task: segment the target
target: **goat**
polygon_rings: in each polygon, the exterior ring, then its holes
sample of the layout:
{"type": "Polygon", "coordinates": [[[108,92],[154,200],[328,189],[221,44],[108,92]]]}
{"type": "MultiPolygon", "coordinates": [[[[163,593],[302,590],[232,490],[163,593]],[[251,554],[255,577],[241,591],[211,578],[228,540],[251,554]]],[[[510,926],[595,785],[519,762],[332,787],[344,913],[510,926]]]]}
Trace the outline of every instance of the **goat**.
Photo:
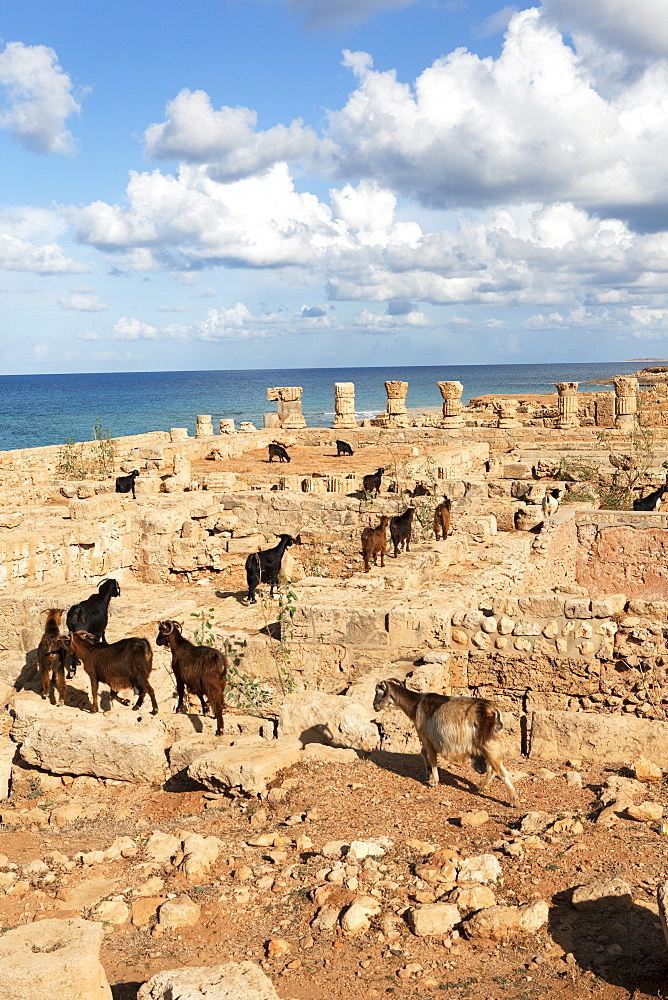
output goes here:
{"type": "Polygon", "coordinates": [[[412,498],[415,498],[423,496],[434,496],[434,490],[423,483],[419,483],[414,487],[413,491],[408,491],[408,495],[412,498]]]}
{"type": "Polygon", "coordinates": [[[126,476],[120,476],[115,479],[115,492],[121,494],[132,492],[133,499],[136,499],[135,486],[135,482],[136,478],[139,474],[139,470],[135,470],[126,476]]]}
{"type": "Polygon", "coordinates": [[[377,469],[376,473],[363,476],[363,490],[366,496],[374,491],[377,497],[381,487],[381,479],[385,469],[381,467],[377,469]]]}
{"type": "Polygon", "coordinates": [[[422,754],[427,772],[427,785],[434,788],[439,782],[437,757],[468,759],[472,767],[484,775],[478,790],[484,793],[494,773],[503,781],[509,793],[510,805],[518,805],[518,796],[502,761],[496,745],[496,739],[503,726],[499,709],[491,702],[483,698],[450,697],[432,693],[418,693],[408,690],[403,682],[390,678],[376,685],[373,707],[376,712],[394,706],[400,708],[414,724],[422,746],[422,754]]]}
{"type": "Polygon", "coordinates": [[[633,511],[658,511],[665,495],[668,491],[668,484],[664,484],[654,491],[643,497],[633,501],[633,511]]]}
{"type": "Polygon", "coordinates": [[[548,491],[542,499],[541,503],[543,514],[545,518],[550,518],[557,512],[562,491],[560,488],[555,488],[548,491]]]}
{"type": "Polygon", "coordinates": [[[153,715],[157,714],[158,707],[153,689],[148,680],[152,667],[152,652],[150,644],[145,638],[129,637],[110,644],[103,640],[98,642],[95,634],[82,630],[70,633],[70,649],[83,663],[84,669],[91,681],[92,713],[98,713],[98,687],[100,682],[109,686],[112,700],[117,700],[120,704],[129,705],[129,700],[118,697],[118,689],[134,688],[138,693],[138,699],[132,710],[141,709],[146,693],[150,697],[153,715]]]}
{"type": "Polygon", "coordinates": [[[341,457],[343,455],[349,456],[353,456],[354,452],[350,445],[346,442],[341,440],[336,440],[337,453],[337,457],[341,457]]]}
{"type": "Polygon", "coordinates": [[[452,501],[445,495],[444,500],[436,506],[434,512],[433,525],[433,529],[436,540],[439,540],[439,534],[442,539],[447,538],[450,530],[450,522],[452,501]]]}
{"type": "Polygon", "coordinates": [[[60,632],[60,624],[63,610],[51,608],[44,612],[47,616],[43,633],[37,648],[37,659],[41,680],[41,698],[46,699],[49,695],[50,684],[52,680],[58,691],[59,696],[58,705],[64,705],[66,696],[65,664],[67,655],[60,632]]]}
{"type": "Polygon", "coordinates": [[[402,547],[406,552],[410,551],[409,546],[411,540],[412,530],[412,521],[415,511],[415,507],[409,507],[402,515],[392,517],[389,522],[391,539],[394,546],[394,557],[398,558],[398,552],[402,547]]]}
{"type": "Polygon", "coordinates": [[[260,582],[270,584],[270,599],[273,599],[273,592],[276,585],[282,559],[287,547],[295,544],[295,539],[288,534],[281,534],[279,543],[273,548],[249,554],[245,562],[245,566],[248,589],[248,603],[256,603],[255,592],[260,582]]]}
{"type": "Polygon", "coordinates": [[[370,570],[370,560],[373,556],[374,565],[377,565],[377,555],[380,554],[381,560],[380,565],[384,568],[384,558],[386,550],[387,540],[386,532],[389,521],[389,517],[382,515],[378,526],[364,528],[361,535],[362,551],[364,562],[364,571],[368,573],[370,570]]]}
{"type": "Polygon", "coordinates": [[[274,458],[278,458],[281,463],[285,462],[289,463],[291,460],[286,450],[282,445],[275,443],[269,443],[268,448],[269,462],[272,463],[274,458]]]}
{"type": "Polygon", "coordinates": [[[171,666],[175,676],[178,698],[176,713],[185,713],[184,700],[186,690],[198,696],[202,709],[202,713],[206,714],[208,707],[204,699],[205,695],[215,715],[217,723],[216,735],[221,736],[224,732],[223,713],[226,708],[225,698],[228,664],[227,656],[210,646],[196,645],[182,636],[182,626],[177,622],[172,620],[158,621],[158,634],[156,640],[157,646],[168,646],[172,657],[171,666]]]}
{"type": "MultiPolygon", "coordinates": [[[[105,641],[105,633],[108,620],[109,602],[114,597],[119,597],[121,593],[120,587],[115,579],[108,579],[100,583],[98,587],[98,593],[92,595],[83,601],[73,606],[68,610],[66,618],[67,629],[70,634],[77,631],[85,631],[95,636],[97,640],[105,641]]],[[[73,656],[70,676],[74,676],[78,662],[77,656],[73,656]]]]}

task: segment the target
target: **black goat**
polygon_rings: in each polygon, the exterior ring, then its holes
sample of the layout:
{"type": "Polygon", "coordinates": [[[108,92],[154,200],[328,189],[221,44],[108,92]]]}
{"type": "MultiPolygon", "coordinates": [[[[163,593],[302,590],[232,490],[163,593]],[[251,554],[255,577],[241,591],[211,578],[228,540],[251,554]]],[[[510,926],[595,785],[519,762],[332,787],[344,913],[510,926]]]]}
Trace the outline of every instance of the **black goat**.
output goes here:
{"type": "Polygon", "coordinates": [[[63,706],[66,696],[65,664],[67,652],[60,634],[60,624],[63,611],[59,609],[51,609],[45,611],[47,617],[44,630],[37,649],[37,659],[41,680],[41,698],[46,699],[49,694],[51,679],[57,688],[59,697],[58,704],[63,706]]]}
{"type": "Polygon", "coordinates": [[[248,589],[248,603],[256,603],[255,592],[260,582],[270,584],[270,598],[273,598],[273,592],[277,582],[283,556],[287,547],[295,544],[295,539],[288,534],[281,534],[279,543],[273,548],[249,554],[245,562],[245,566],[248,589]]]}
{"type": "Polygon", "coordinates": [[[337,453],[337,457],[341,457],[343,455],[349,456],[353,456],[354,452],[350,445],[346,442],[341,440],[336,440],[337,453]]]}
{"type": "Polygon", "coordinates": [[[363,489],[366,497],[367,495],[374,492],[377,497],[381,487],[381,479],[385,469],[381,467],[377,469],[376,473],[363,476],[363,489]]]}
{"type": "Polygon", "coordinates": [[[70,634],[70,651],[81,660],[91,683],[92,709],[93,713],[98,713],[98,684],[103,683],[109,686],[112,698],[124,705],[129,705],[129,701],[118,696],[118,690],[132,688],[138,692],[138,699],[132,709],[137,710],[142,706],[146,693],[150,697],[153,715],[157,714],[158,706],[153,689],[148,680],[152,667],[152,652],[150,644],[145,638],[129,637],[108,645],[105,641],[96,642],[96,636],[83,630],[78,630],[70,634]]]}
{"type": "Polygon", "coordinates": [[[169,646],[172,657],[171,666],[175,676],[178,698],[176,713],[186,713],[184,702],[186,690],[198,696],[205,715],[209,704],[215,715],[217,723],[216,736],[224,735],[223,713],[226,709],[225,698],[228,664],[227,656],[210,646],[195,645],[181,635],[182,626],[177,622],[169,619],[158,623],[158,634],[156,640],[157,646],[169,646]],[[204,696],[209,700],[207,706],[204,696]]]}
{"type": "Polygon", "coordinates": [[[275,443],[270,443],[268,446],[269,463],[273,462],[273,458],[278,458],[281,463],[285,462],[289,463],[291,460],[286,450],[282,445],[275,443]]]}
{"type": "Polygon", "coordinates": [[[138,469],[125,476],[120,476],[115,479],[115,492],[121,494],[132,492],[133,499],[136,499],[135,486],[135,479],[139,474],[138,469]]]}
{"type": "Polygon", "coordinates": [[[427,487],[424,483],[420,483],[415,486],[412,492],[409,490],[409,495],[413,498],[425,496],[433,496],[434,492],[433,488],[427,487]]]}
{"type": "Polygon", "coordinates": [[[397,558],[399,550],[403,547],[406,552],[410,551],[409,546],[411,540],[412,530],[412,521],[415,511],[415,507],[410,507],[401,515],[395,516],[390,519],[390,535],[394,548],[394,557],[397,558]]]}
{"type": "MultiPolygon", "coordinates": [[[[98,640],[105,641],[105,633],[108,621],[109,602],[114,597],[119,597],[121,593],[120,587],[115,579],[108,579],[99,584],[97,593],[69,608],[66,618],[67,629],[70,634],[77,631],[84,631],[90,633],[98,640]]],[[[77,655],[73,655],[70,676],[74,676],[78,662],[77,655]]]]}
{"type": "Polygon", "coordinates": [[[659,510],[662,501],[665,495],[668,491],[668,484],[664,484],[656,490],[645,496],[633,501],[633,511],[651,511],[655,512],[659,510]]]}

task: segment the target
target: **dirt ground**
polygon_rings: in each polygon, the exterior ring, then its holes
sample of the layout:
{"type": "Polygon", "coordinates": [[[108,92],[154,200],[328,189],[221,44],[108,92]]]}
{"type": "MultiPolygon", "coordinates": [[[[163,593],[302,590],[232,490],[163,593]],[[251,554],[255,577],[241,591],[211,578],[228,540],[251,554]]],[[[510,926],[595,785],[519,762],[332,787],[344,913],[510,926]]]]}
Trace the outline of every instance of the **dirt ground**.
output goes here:
{"type": "MultiPolygon", "coordinates": [[[[59,830],[0,827],[0,851],[17,869],[18,883],[0,898],[0,924],[4,930],[35,919],[78,914],[93,917],[100,898],[118,898],[147,910],[146,925],[107,925],[101,958],[116,1000],[134,1000],[139,985],[159,970],[248,958],[261,963],[283,1000],[353,1000],[357,998],[483,998],[505,1000],[668,997],[668,953],[656,913],[655,885],[668,878],[667,841],[647,824],[621,819],[608,830],[592,823],[597,790],[612,772],[580,766],[583,788],[573,787],[565,780],[565,762],[508,761],[522,801],[518,811],[506,806],[499,781],[483,796],[472,792],[472,772],[463,766],[441,771],[441,786],[429,791],[422,782],[422,762],[417,756],[376,752],[347,762],[301,762],[279,777],[284,800],[274,804],[207,793],[191,784],[176,784],[168,791],[79,777],[66,787],[43,789],[35,779],[21,783],[24,797],[11,800],[12,809],[52,809],[54,804],[75,801],[94,804],[100,815],[59,830]],[[416,878],[414,870],[430,848],[419,842],[456,852],[463,858],[491,852],[498,858],[504,875],[494,888],[497,901],[517,905],[540,897],[550,904],[549,925],[537,933],[497,945],[414,937],[404,920],[406,907],[438,898],[440,890],[416,878]],[[366,933],[350,938],[339,932],[314,931],[310,925],[317,910],[312,892],[325,881],[320,870],[333,864],[319,852],[327,842],[389,837],[386,853],[372,871],[360,864],[358,893],[378,889],[383,910],[366,933]],[[142,846],[155,828],[172,833],[185,829],[219,837],[225,845],[215,866],[201,881],[188,882],[178,868],[144,861],[142,846]],[[634,887],[634,904],[621,912],[580,912],[569,905],[572,887],[602,877],[621,876],[634,887]],[[203,908],[198,924],[167,932],[156,926],[155,909],[167,896],[184,892],[203,908]],[[583,832],[529,839],[516,826],[529,809],[570,816],[582,822],[583,832]],[[84,867],[63,861],[79,851],[106,849],[120,834],[132,837],[140,848],[137,857],[84,867]],[[280,849],[247,846],[248,839],[267,830],[286,838],[280,849]],[[480,828],[461,828],[456,820],[463,812],[485,809],[491,818],[480,828]],[[291,949],[279,959],[267,958],[267,943],[276,937],[285,940],[291,949]],[[132,892],[156,875],[163,885],[146,901],[132,892]],[[21,868],[37,859],[47,860],[50,874],[22,874],[21,868]],[[396,938],[381,933],[386,914],[398,914],[396,938]],[[508,856],[501,845],[519,839],[525,846],[519,857],[508,856]],[[547,781],[542,770],[547,763],[553,776],[547,781]]],[[[648,796],[668,806],[668,787],[648,786],[648,796]]],[[[341,905],[356,893],[337,887],[341,905]]]]}

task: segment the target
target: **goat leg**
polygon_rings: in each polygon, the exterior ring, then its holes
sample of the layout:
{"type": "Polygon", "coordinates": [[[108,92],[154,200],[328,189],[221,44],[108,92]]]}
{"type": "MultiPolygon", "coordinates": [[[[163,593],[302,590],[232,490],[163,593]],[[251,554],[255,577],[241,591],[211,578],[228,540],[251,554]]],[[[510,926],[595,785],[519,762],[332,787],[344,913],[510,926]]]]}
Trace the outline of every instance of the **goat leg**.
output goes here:
{"type": "Polygon", "coordinates": [[[176,710],[176,714],[186,714],[186,709],[184,704],[185,686],[182,680],[177,677],[176,681],[177,687],[178,700],[176,710]]]}
{"type": "Polygon", "coordinates": [[[91,685],[92,711],[93,713],[97,713],[99,710],[98,699],[98,678],[93,674],[90,675],[91,685]]]}
{"type": "Polygon", "coordinates": [[[202,714],[205,715],[209,712],[209,705],[205,700],[204,696],[200,694],[199,698],[201,706],[202,714]]]}
{"type": "Polygon", "coordinates": [[[120,704],[128,707],[130,703],[129,699],[121,698],[115,690],[110,688],[110,694],[111,700],[117,700],[120,704]]]}
{"type": "Polygon", "coordinates": [[[430,787],[436,787],[439,783],[439,778],[437,762],[437,754],[435,749],[426,739],[422,739],[422,754],[427,772],[427,785],[430,787]]]}
{"type": "Polygon", "coordinates": [[[490,752],[488,748],[484,748],[483,755],[487,764],[487,770],[482,780],[479,785],[479,791],[484,792],[487,788],[494,774],[501,779],[508,790],[510,805],[516,807],[519,801],[517,793],[513,785],[509,775],[500,758],[490,752]]]}

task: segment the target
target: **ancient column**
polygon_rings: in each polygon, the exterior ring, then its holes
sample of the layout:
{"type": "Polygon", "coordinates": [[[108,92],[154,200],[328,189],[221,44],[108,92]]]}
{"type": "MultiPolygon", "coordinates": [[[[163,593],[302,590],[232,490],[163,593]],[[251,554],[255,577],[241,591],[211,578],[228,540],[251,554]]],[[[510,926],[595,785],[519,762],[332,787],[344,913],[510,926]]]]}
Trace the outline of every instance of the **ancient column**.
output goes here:
{"type": "Polygon", "coordinates": [[[441,423],[443,427],[450,428],[455,428],[463,426],[464,422],[462,414],[462,405],[461,398],[463,391],[463,386],[461,382],[457,381],[441,381],[437,383],[442,397],[444,401],[442,411],[443,417],[441,423]]]}
{"type": "Polygon", "coordinates": [[[637,408],[638,381],[634,376],[620,376],[613,379],[615,390],[615,426],[622,429],[633,430],[637,408]]]}
{"type": "Polygon", "coordinates": [[[197,415],[196,420],[196,437],[213,436],[213,428],[211,415],[197,415]]]}
{"type": "Polygon", "coordinates": [[[335,398],[334,402],[335,408],[335,414],[333,426],[334,429],[352,429],[357,426],[355,415],[355,402],[354,397],[355,387],[353,382],[336,382],[334,386],[335,398]]]}
{"type": "Polygon", "coordinates": [[[406,407],[406,397],[409,383],[402,381],[385,381],[385,387],[388,399],[387,404],[387,426],[396,428],[408,426],[408,421],[406,407]]]}
{"type": "Polygon", "coordinates": [[[497,414],[497,428],[505,428],[521,426],[520,421],[516,419],[516,414],[519,404],[517,400],[498,400],[495,405],[495,410],[497,414]]]}
{"type": "Polygon", "coordinates": [[[267,400],[277,402],[278,415],[281,427],[287,429],[298,429],[306,426],[306,422],[303,416],[301,408],[302,387],[276,387],[267,389],[267,400]]]}
{"type": "Polygon", "coordinates": [[[235,434],[236,432],[234,419],[230,418],[220,418],[219,425],[219,431],[221,435],[235,434]]]}
{"type": "Polygon", "coordinates": [[[580,422],[578,418],[578,382],[560,382],[555,384],[558,394],[558,417],[557,426],[561,429],[570,429],[580,427],[580,422]]]}

